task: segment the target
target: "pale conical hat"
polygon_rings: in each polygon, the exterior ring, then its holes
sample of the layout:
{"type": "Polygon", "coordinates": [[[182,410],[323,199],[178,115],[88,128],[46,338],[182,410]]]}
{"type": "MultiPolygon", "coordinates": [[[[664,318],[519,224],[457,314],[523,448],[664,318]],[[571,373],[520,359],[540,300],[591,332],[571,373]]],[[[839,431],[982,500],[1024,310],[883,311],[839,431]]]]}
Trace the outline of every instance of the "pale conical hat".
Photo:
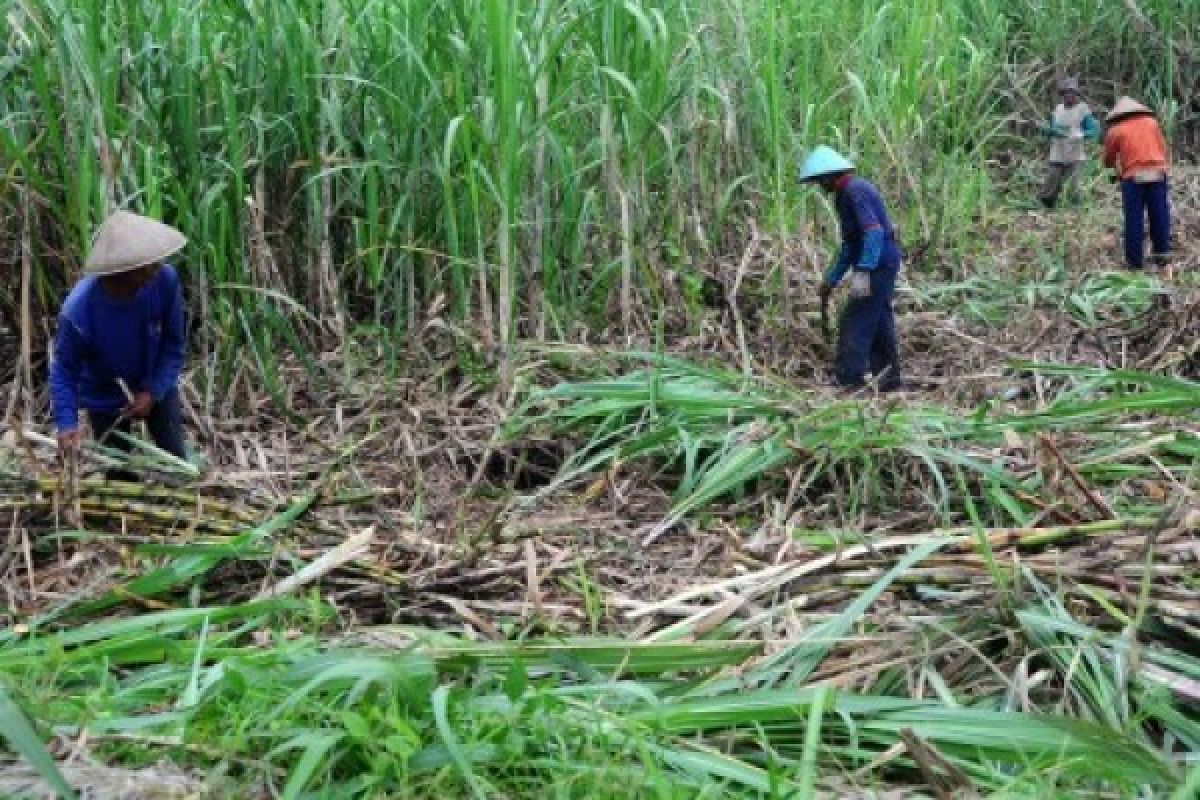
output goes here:
{"type": "Polygon", "coordinates": [[[183,234],[174,228],[161,222],[126,211],[116,211],[101,226],[94,237],[90,253],[85,264],[85,273],[95,275],[111,275],[128,271],[163,260],[183,248],[187,241],[183,234]]]}
{"type": "Polygon", "coordinates": [[[855,166],[850,160],[828,146],[820,145],[806,159],[798,176],[800,182],[807,182],[823,177],[839,174],[853,170],[855,166]]]}
{"type": "Polygon", "coordinates": [[[1135,114],[1154,114],[1150,109],[1128,96],[1122,96],[1108,114],[1105,121],[1111,122],[1123,117],[1135,114]]]}

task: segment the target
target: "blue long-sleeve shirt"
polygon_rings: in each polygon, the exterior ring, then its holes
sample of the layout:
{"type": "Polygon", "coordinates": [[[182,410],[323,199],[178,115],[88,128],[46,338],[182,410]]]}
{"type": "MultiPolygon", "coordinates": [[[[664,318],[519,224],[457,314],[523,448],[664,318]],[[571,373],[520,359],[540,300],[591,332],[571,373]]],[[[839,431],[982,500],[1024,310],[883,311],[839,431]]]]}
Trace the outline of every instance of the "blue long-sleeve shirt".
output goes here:
{"type": "Polygon", "coordinates": [[[882,196],[873,184],[855,175],[834,195],[838,214],[842,241],[837,259],[824,278],[830,286],[837,286],[849,268],[871,271],[883,264],[890,264],[900,261],[900,250],[882,196]]]}
{"type": "Polygon", "coordinates": [[[122,378],[132,392],[147,391],[159,402],[177,384],[184,363],[185,341],[181,283],[174,268],[165,264],[154,278],[129,299],[115,299],[106,293],[97,277],[86,277],[71,290],[61,309],[50,369],[50,392],[56,428],[62,433],[78,429],[78,409],[115,412],[128,403],[116,379],[122,378]]]}

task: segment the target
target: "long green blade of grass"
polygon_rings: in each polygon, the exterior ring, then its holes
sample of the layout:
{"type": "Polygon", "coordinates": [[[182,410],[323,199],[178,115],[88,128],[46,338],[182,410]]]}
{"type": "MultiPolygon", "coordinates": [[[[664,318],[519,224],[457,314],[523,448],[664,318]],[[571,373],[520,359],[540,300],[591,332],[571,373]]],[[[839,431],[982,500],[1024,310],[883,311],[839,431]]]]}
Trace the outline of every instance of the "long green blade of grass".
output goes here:
{"type": "Polygon", "coordinates": [[[0,680],[0,734],[18,754],[25,758],[51,787],[63,798],[73,800],[77,796],[59,770],[56,763],[39,738],[29,720],[10,695],[7,686],[0,680]]]}

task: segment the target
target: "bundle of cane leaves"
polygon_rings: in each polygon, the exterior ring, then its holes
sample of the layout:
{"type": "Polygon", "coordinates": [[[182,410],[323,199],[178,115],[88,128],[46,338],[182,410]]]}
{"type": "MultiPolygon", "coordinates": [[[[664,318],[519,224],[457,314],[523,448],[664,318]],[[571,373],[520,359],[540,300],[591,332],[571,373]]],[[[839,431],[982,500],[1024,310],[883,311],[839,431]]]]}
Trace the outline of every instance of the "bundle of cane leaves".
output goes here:
{"type": "Polygon", "coordinates": [[[1064,307],[1074,318],[1090,327],[1128,320],[1143,314],[1151,308],[1156,298],[1165,296],[1169,293],[1155,275],[1127,271],[1123,272],[1104,272],[1087,275],[1080,284],[1072,288],[1065,298],[1064,307]]]}
{"type": "Polygon", "coordinates": [[[1079,280],[1073,279],[1069,272],[1058,265],[1020,280],[1013,280],[1011,275],[981,274],[959,282],[927,284],[911,288],[912,293],[921,304],[945,309],[972,321],[996,325],[1010,321],[1015,314],[1036,309],[1062,309],[1079,322],[1089,327],[1132,319],[1148,311],[1157,297],[1164,297],[1169,293],[1157,277],[1151,274],[1108,271],[1089,273],[1079,280]]]}
{"type": "Polygon", "coordinates": [[[1017,282],[1011,276],[985,273],[974,275],[962,281],[931,283],[910,287],[909,291],[921,305],[945,310],[969,321],[990,324],[1002,324],[1017,314],[1041,307],[1058,307],[1068,290],[1065,279],[1065,273],[1059,266],[1047,270],[1039,275],[1030,275],[1017,282]]]}
{"type": "MultiPolygon", "coordinates": [[[[1161,747],[1167,757],[1200,753],[1200,659],[1193,654],[1200,649],[1200,638],[1193,627],[1172,625],[1152,614],[1140,628],[1134,617],[1116,614],[1123,628],[1118,634],[1081,623],[1066,608],[1061,599],[1030,574],[1025,577],[1036,590],[1036,602],[1018,611],[1016,616],[1038,662],[1054,672],[1055,708],[1142,736],[1146,745],[1161,747]],[[1157,732],[1153,740],[1147,734],[1148,730],[1157,732]]],[[[1195,606],[1195,597],[1187,605],[1195,606]]]]}
{"type": "Polygon", "coordinates": [[[84,472],[102,470],[116,474],[143,475],[174,484],[186,484],[194,481],[203,474],[205,463],[201,455],[193,453],[186,458],[181,458],[160,448],[143,438],[116,431],[110,434],[114,441],[85,441],[79,449],[70,454],[57,453],[57,444],[53,438],[32,430],[14,429],[14,441],[20,443],[20,448],[9,449],[7,441],[0,445],[0,476],[18,476],[27,471],[20,455],[30,455],[34,445],[53,450],[58,458],[70,461],[81,460],[80,467],[84,472]],[[114,446],[119,441],[126,449],[114,446]]]}
{"type": "Polygon", "coordinates": [[[995,506],[998,520],[1024,521],[1026,510],[1014,496],[1036,497],[1047,489],[1037,470],[1012,471],[1001,454],[1013,434],[1030,437],[1066,431],[1084,444],[1076,459],[1096,464],[1095,451],[1108,453],[1108,467],[1093,470],[1093,478],[1126,478],[1133,474],[1154,474],[1160,467],[1185,473],[1195,468],[1195,451],[1187,425],[1200,419],[1200,383],[1143,373],[1022,364],[1021,372],[1055,378],[1051,403],[1030,411],[1011,411],[992,403],[965,417],[933,405],[842,398],[666,358],[631,353],[629,360],[653,363],[611,380],[567,383],[536,392],[514,418],[508,436],[533,428],[583,436],[581,447],[565,462],[556,480],[542,492],[549,492],[600,469],[638,459],[653,459],[661,475],[675,483],[676,503],[658,532],[694,511],[787,468],[793,470],[792,490],[799,493],[840,485],[843,496],[860,497],[880,507],[902,507],[914,493],[944,522],[963,510],[964,489],[988,487],[978,501],[995,506]],[[1111,458],[1124,454],[1128,470],[1114,470],[1111,458]]]}
{"type": "MultiPolygon", "coordinates": [[[[1200,755],[1200,644],[1200,630],[1172,615],[1194,616],[1199,608],[1195,594],[1175,588],[1173,603],[1162,609],[1145,602],[1154,579],[1148,572],[1142,578],[1141,597],[1132,613],[1125,614],[1108,602],[1100,602],[1108,613],[1098,624],[1086,624],[1068,608],[1063,595],[1028,570],[1023,572],[1021,581],[1033,590],[1029,604],[1015,611],[1018,639],[1025,649],[1020,662],[1024,677],[1012,684],[1023,687],[1024,703],[1032,699],[1044,710],[1090,720],[1124,732],[1182,771],[1200,755]]],[[[1014,694],[1010,694],[1010,703],[1023,702],[1014,694]]]]}
{"type": "Polygon", "coordinates": [[[91,445],[95,450],[109,458],[115,467],[129,471],[158,473],[184,479],[197,479],[202,473],[202,462],[198,457],[188,458],[181,458],[156,446],[143,438],[116,431],[113,435],[119,437],[128,449],[124,451],[120,449],[97,444],[91,445]]]}

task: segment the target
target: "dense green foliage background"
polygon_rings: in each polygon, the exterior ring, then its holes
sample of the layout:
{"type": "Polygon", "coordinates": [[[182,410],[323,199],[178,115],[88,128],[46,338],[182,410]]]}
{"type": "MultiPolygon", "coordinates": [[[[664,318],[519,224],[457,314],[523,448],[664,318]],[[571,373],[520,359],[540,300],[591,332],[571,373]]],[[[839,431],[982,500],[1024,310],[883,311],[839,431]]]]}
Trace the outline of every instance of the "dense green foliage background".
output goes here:
{"type": "Polygon", "coordinates": [[[736,248],[747,218],[780,237],[832,222],[818,201],[803,200],[793,177],[802,151],[821,141],[844,148],[891,191],[909,243],[955,241],[962,224],[992,203],[988,160],[1049,109],[1053,80],[1067,69],[1083,74],[1089,98],[1101,105],[1125,90],[1156,104],[1172,131],[1188,132],[1196,114],[1175,102],[1196,79],[1191,44],[1200,25],[1200,6],[1179,0],[910,0],[882,3],[870,0],[265,0],[99,3],[88,0],[0,0],[0,205],[14,246],[27,214],[29,239],[40,282],[35,300],[49,310],[78,270],[94,227],[114,204],[162,216],[191,236],[185,259],[198,311],[236,339],[248,328],[274,337],[256,314],[290,313],[280,300],[245,287],[270,288],[300,301],[340,332],[358,324],[403,332],[438,295],[492,340],[508,342],[526,319],[531,331],[556,336],[576,324],[628,323],[641,301],[660,299],[665,268],[688,277],[697,261],[736,248]]]}

